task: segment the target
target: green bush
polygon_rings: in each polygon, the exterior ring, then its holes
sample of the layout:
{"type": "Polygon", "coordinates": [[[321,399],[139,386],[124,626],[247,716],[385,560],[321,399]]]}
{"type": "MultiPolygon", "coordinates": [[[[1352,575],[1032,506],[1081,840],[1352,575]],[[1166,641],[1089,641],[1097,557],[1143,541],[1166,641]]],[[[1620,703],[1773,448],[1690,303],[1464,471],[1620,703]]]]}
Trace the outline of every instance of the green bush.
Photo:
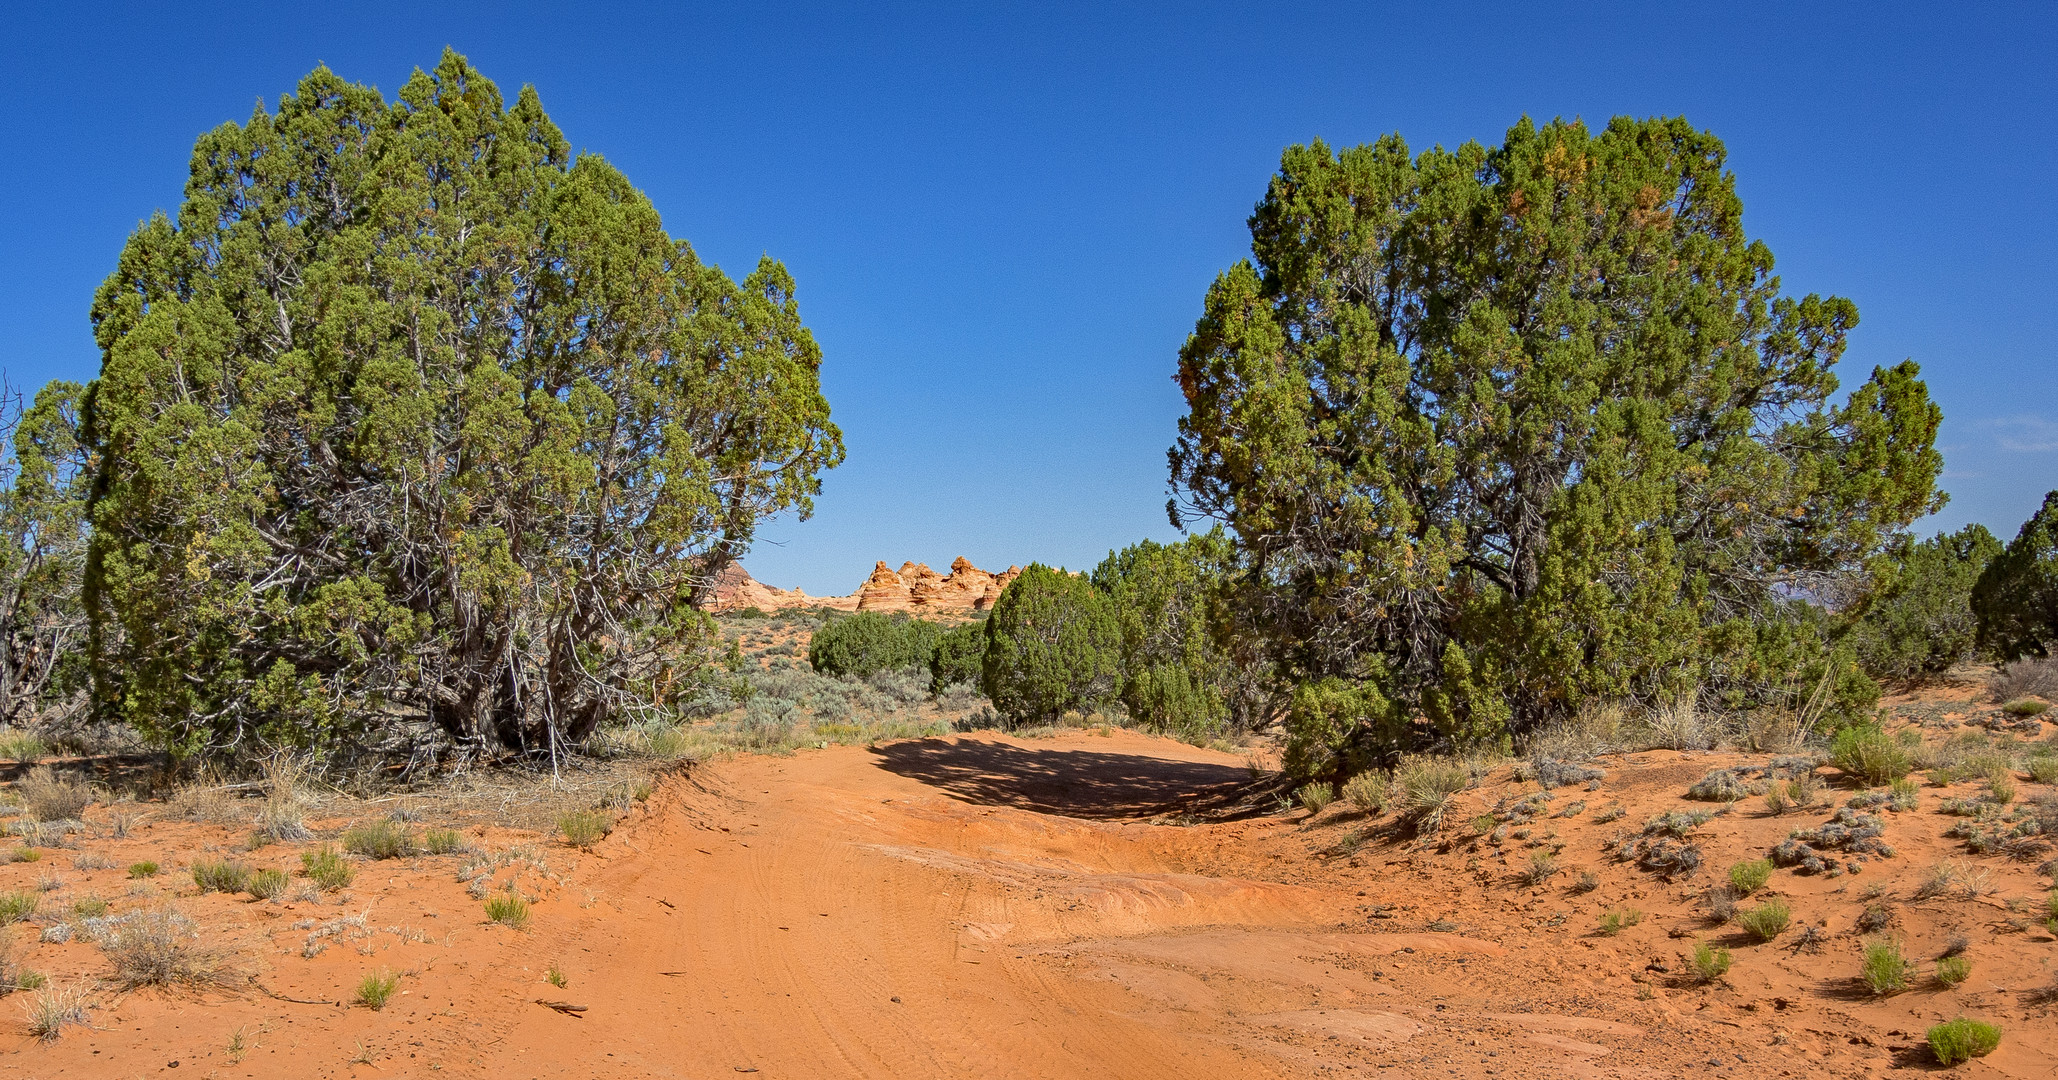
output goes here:
{"type": "Polygon", "coordinates": [[[485,915],[489,921],[520,929],[526,927],[530,916],[530,903],[524,898],[513,891],[488,896],[484,902],[485,915]]]}
{"type": "Polygon", "coordinates": [[[191,869],[193,880],[203,893],[210,892],[235,893],[244,891],[248,885],[250,872],[248,868],[232,860],[195,862],[191,869]]]}
{"type": "Polygon", "coordinates": [[[1452,759],[1425,755],[1403,759],[1396,771],[1393,790],[1398,813],[1414,824],[1419,831],[1433,832],[1438,829],[1452,797],[1466,789],[1471,779],[1463,764],[1452,759]]]}
{"type": "Polygon", "coordinates": [[[1971,602],[1974,585],[1988,564],[2003,548],[1986,528],[1974,523],[1953,534],[1944,534],[1919,542],[1904,541],[1892,555],[1891,570],[1874,593],[1863,600],[1848,631],[1860,664],[1876,678],[1906,682],[1940,674],[1952,665],[1975,656],[1978,624],[1971,602]]]}
{"type": "Polygon", "coordinates": [[[1977,1057],[1985,1056],[1997,1048],[2001,1037],[2000,1028],[1990,1024],[1961,1017],[1932,1027],[1927,1031],[1927,1041],[1941,1064],[1948,1066],[1977,1057]]]}
{"type": "Polygon", "coordinates": [[[1862,779],[1867,786],[1883,785],[1906,776],[1914,767],[1909,751],[1875,724],[1846,728],[1835,736],[1831,749],[1831,764],[1847,774],[1862,779]]]}
{"type": "Polygon", "coordinates": [[[898,614],[890,615],[874,612],[861,612],[828,621],[814,631],[809,646],[808,659],[815,672],[835,677],[866,678],[878,672],[929,667],[942,631],[933,623],[898,614]]]}
{"type": "Polygon", "coordinates": [[[341,836],[345,851],[374,859],[398,858],[414,854],[415,843],[402,823],[388,819],[380,819],[351,827],[341,836]]]}
{"type": "Polygon", "coordinates": [[[976,683],[980,680],[986,639],[983,620],[963,623],[940,634],[928,662],[931,677],[930,692],[939,696],[950,686],[962,683],[976,683]]]}
{"type": "Polygon", "coordinates": [[[128,869],[128,876],[133,879],[143,879],[153,876],[159,872],[159,866],[155,861],[146,861],[133,862],[128,869]]]}
{"type": "Polygon", "coordinates": [[[1752,936],[1760,942],[1772,941],[1787,928],[1791,919],[1791,909],[1785,902],[1775,897],[1765,901],[1755,908],[1738,915],[1736,921],[1752,936]]]}
{"type": "Polygon", "coordinates": [[[39,905],[40,899],[37,893],[25,890],[0,891],[0,928],[24,919],[34,914],[39,905]]]}
{"type": "Polygon", "coordinates": [[[1301,805],[1308,809],[1311,817],[1319,814],[1334,801],[1336,792],[1331,785],[1321,782],[1311,782],[1298,789],[1296,796],[1301,805]]]}
{"type": "Polygon", "coordinates": [[[245,887],[252,896],[262,900],[270,900],[285,894],[290,884],[290,880],[287,874],[280,870],[268,868],[258,870],[251,874],[245,887]]]}
{"type": "Polygon", "coordinates": [[[1738,895],[1747,895],[1766,884],[1773,872],[1774,867],[1770,859],[1757,859],[1736,863],[1729,869],[1729,879],[1738,895]]]}
{"type": "Polygon", "coordinates": [[[354,878],[354,868],[335,849],[325,846],[301,854],[303,876],[307,877],[323,890],[334,891],[348,886],[354,878]]]}
{"type": "Polygon", "coordinates": [[[1962,956],[1951,956],[1938,959],[1935,966],[1935,976],[1938,983],[1948,988],[1960,985],[1969,977],[1971,969],[1970,961],[1962,956]]]}
{"type": "Polygon", "coordinates": [[[1034,563],[1004,590],[985,624],[988,644],[983,656],[982,685],[997,710],[1013,724],[1053,723],[1066,711],[1091,708],[1114,699],[1119,683],[1120,645],[1119,626],[1110,600],[1086,579],[1034,563]]]}
{"type": "Polygon", "coordinates": [[[1169,545],[1147,540],[1110,554],[1091,574],[1091,581],[1111,599],[1120,626],[1122,699],[1133,718],[1144,725],[1198,743],[1226,732],[1247,730],[1271,718],[1282,690],[1261,650],[1236,636],[1228,612],[1236,573],[1235,546],[1220,526],[1169,545]]]}
{"type": "Polygon", "coordinates": [[[1696,942],[1691,962],[1696,979],[1701,982],[1711,982],[1723,977],[1732,965],[1733,957],[1729,950],[1714,947],[1705,942],[1696,942]]]}
{"type": "Polygon", "coordinates": [[[2047,702],[2032,698],[2021,698],[2004,703],[2001,707],[2004,712],[2016,716],[2039,716],[2050,710],[2052,706],[2047,702]]]}
{"type": "Polygon", "coordinates": [[[1978,624],[1977,637],[1982,648],[2004,659],[2047,655],[2058,642],[2058,491],[2051,491],[2035,514],[2023,525],[2014,539],[1989,563],[1973,588],[1971,600],[1978,624]]]}
{"type": "Polygon", "coordinates": [[[568,844],[583,849],[589,849],[610,833],[614,824],[613,814],[598,810],[570,812],[560,816],[557,823],[560,832],[568,844]]]}
{"type": "Polygon", "coordinates": [[[431,828],[425,831],[422,844],[423,850],[432,855],[462,854],[470,851],[470,846],[461,833],[456,830],[447,828],[431,828]]]}
{"type": "Polygon", "coordinates": [[[360,983],[356,996],[357,1002],[375,1011],[381,1010],[398,987],[399,976],[389,971],[383,970],[366,975],[360,983]]]}
{"type": "Polygon", "coordinates": [[[1899,942],[1888,939],[1876,939],[1866,943],[1864,947],[1861,978],[1874,995],[1894,994],[1906,988],[1910,967],[1899,942]]]}
{"type": "Polygon", "coordinates": [[[1625,929],[1640,924],[1644,916],[1640,910],[1625,908],[1608,911],[1599,918],[1599,932],[1607,936],[1615,936],[1625,929]]]}

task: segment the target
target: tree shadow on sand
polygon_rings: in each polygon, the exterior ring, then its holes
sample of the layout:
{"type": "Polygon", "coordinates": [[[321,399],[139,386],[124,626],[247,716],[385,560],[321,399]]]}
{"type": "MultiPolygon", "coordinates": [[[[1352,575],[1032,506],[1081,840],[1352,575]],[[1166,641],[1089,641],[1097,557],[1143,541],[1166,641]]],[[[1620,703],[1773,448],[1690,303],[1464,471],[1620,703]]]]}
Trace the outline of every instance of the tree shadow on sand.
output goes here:
{"type": "Polygon", "coordinates": [[[1000,806],[1093,819],[1139,818],[1182,812],[1219,811],[1242,801],[1252,784],[1244,767],[1172,760],[1136,754],[1035,748],[1000,742],[928,739],[899,742],[872,748],[880,766],[975,804],[1000,806]]]}

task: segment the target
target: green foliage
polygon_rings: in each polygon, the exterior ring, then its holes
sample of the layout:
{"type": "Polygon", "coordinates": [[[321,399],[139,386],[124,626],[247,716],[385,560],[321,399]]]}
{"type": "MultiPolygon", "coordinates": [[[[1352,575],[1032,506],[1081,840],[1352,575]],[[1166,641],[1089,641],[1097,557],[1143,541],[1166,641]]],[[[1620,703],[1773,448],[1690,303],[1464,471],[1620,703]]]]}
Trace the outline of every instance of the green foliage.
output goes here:
{"type": "Polygon", "coordinates": [[[559,817],[557,824],[560,832],[568,844],[583,849],[589,849],[612,831],[614,820],[612,814],[599,810],[569,812],[559,817]]]}
{"type": "Polygon", "coordinates": [[[1733,956],[1729,950],[1710,946],[1707,942],[1697,942],[1691,960],[1693,972],[1698,981],[1705,983],[1714,981],[1723,977],[1733,964],[1733,956]]]}
{"type": "Polygon", "coordinates": [[[250,873],[249,868],[232,860],[195,862],[190,869],[194,881],[202,893],[219,892],[231,894],[245,891],[249,883],[250,873]]]}
{"type": "Polygon", "coordinates": [[[940,695],[950,686],[962,683],[976,683],[980,680],[986,640],[983,620],[963,623],[944,632],[937,638],[928,662],[931,677],[930,688],[932,695],[940,695]]]}
{"type": "Polygon", "coordinates": [[[1598,930],[1602,935],[1615,936],[1625,929],[1640,924],[1645,914],[1638,909],[1623,908],[1609,911],[1600,917],[1598,930]]]}
{"type": "Polygon", "coordinates": [[[821,473],[844,454],[819,385],[820,352],[799,317],[791,275],[767,257],[740,286],[666,233],[653,204],[601,157],[575,154],[528,87],[512,101],[453,51],[427,73],[416,71],[393,100],[318,68],[269,110],[199,137],[177,219],[158,215],[135,230],[91,309],[103,361],[85,422],[97,463],[86,583],[97,707],[186,758],[212,748],[308,745],[427,722],[473,752],[550,753],[617,716],[675,704],[705,686],[718,633],[690,604],[751,541],[766,514],[810,511],[821,473]]]}
{"type": "Polygon", "coordinates": [[[1937,960],[1935,966],[1935,978],[1938,983],[1948,988],[1956,987],[1969,978],[1971,967],[1970,960],[1962,956],[1950,956],[1937,960]]]}
{"type": "Polygon", "coordinates": [[[1772,862],[1763,858],[1736,863],[1730,869],[1728,875],[1731,883],[1738,895],[1747,895],[1762,887],[1769,881],[1774,869],[1772,862]]]}
{"type": "Polygon", "coordinates": [[[1789,926],[1791,919],[1790,905],[1775,897],[1767,900],[1751,910],[1740,913],[1735,920],[1757,941],[1764,942],[1773,940],[1789,926]]]}
{"type": "Polygon", "coordinates": [[[1882,785],[1904,777],[1913,769],[1913,761],[1908,751],[1875,724],[1845,729],[1837,734],[1831,746],[1830,763],[1847,774],[1861,779],[1867,786],[1882,785]]]}
{"type": "Polygon", "coordinates": [[[2001,707],[2003,711],[2011,715],[2020,716],[2039,716],[2051,709],[2050,703],[2032,698],[2021,698],[2004,703],[2001,707]]]}
{"type": "Polygon", "coordinates": [[[325,847],[301,853],[303,874],[323,890],[334,891],[348,886],[354,878],[354,869],[335,848],[325,847]]]}
{"type": "Polygon", "coordinates": [[[1296,798],[1299,803],[1310,811],[1310,816],[1316,816],[1334,802],[1336,795],[1335,787],[1323,782],[1311,782],[1299,788],[1296,793],[1296,798]]]}
{"type": "Polygon", "coordinates": [[[484,902],[484,912],[489,921],[520,929],[526,927],[530,916],[530,904],[526,899],[512,891],[488,896],[484,902]]]}
{"type": "Polygon", "coordinates": [[[1971,606],[1973,588],[1983,570],[2003,547],[1983,525],[1971,524],[1957,532],[1918,542],[1903,537],[1881,564],[1872,592],[1853,613],[1849,634],[1860,665],[1875,678],[1909,682],[1936,675],[1976,654],[1978,622],[1971,606]]]}
{"type": "Polygon", "coordinates": [[[399,976],[389,971],[382,970],[367,975],[361,980],[356,995],[357,1002],[375,1011],[381,1010],[399,986],[399,976]]]}
{"type": "Polygon", "coordinates": [[[1981,647],[2005,659],[2049,656],[2058,641],[2058,491],[2052,491],[2005,549],[1989,563],[1973,588],[1971,602],[1978,621],[1977,637],[1981,647]]]}
{"type": "Polygon", "coordinates": [[[1237,638],[1227,612],[1237,570],[1234,546],[1220,528],[1167,546],[1148,540],[1111,554],[1092,572],[1091,579],[1113,602],[1121,633],[1122,700],[1132,716],[1148,726],[1198,743],[1226,733],[1250,730],[1271,720],[1282,697],[1271,667],[1255,643],[1237,638]]]}
{"type": "Polygon", "coordinates": [[[1362,813],[1374,814],[1385,811],[1389,796],[1389,786],[1386,774],[1375,770],[1368,770],[1353,777],[1343,785],[1341,795],[1352,807],[1362,813]]]}
{"type": "Polygon", "coordinates": [[[443,828],[431,828],[425,831],[422,842],[423,850],[432,855],[462,854],[470,851],[470,845],[458,830],[443,828]]]}
{"type": "Polygon", "coordinates": [[[1911,965],[1906,958],[1898,941],[1881,938],[1867,942],[1864,947],[1861,978],[1874,995],[1883,995],[1896,993],[1906,988],[1911,965]]]}
{"type": "Polygon", "coordinates": [[[39,906],[39,897],[37,893],[25,890],[0,891],[0,928],[32,916],[39,906]]]}
{"type": "Polygon", "coordinates": [[[1244,573],[1231,610],[1296,682],[1372,686],[1378,709],[1299,708],[1288,721],[1301,772],[1325,772],[1331,759],[1382,758],[1430,742],[1487,748],[1576,712],[1587,700],[1675,700],[1708,686],[1725,707],[1798,702],[1824,683],[1844,720],[1877,694],[1820,610],[1790,599],[1797,589],[1857,574],[1904,526],[1938,507],[1937,410],[1911,362],[1876,370],[1846,398],[1833,373],[1858,314],[1848,299],[1782,296],[1767,246],[1748,238],[1722,144],[1679,119],[1616,119],[1598,133],[1577,122],[1518,123],[1499,146],[1410,151],[1398,136],[1334,153],[1321,143],[1289,148],[1251,222],[1253,257],[1217,277],[1176,375],[1188,405],[1171,455],[1175,523],[1212,518],[1229,528],[1244,573]]]}
{"type": "Polygon", "coordinates": [[[267,868],[256,871],[250,875],[245,888],[252,896],[262,900],[269,900],[284,895],[290,886],[290,879],[286,873],[278,869],[267,868]]]}
{"type": "Polygon", "coordinates": [[[153,861],[146,861],[133,862],[128,869],[128,876],[133,879],[143,879],[156,875],[159,870],[159,864],[153,861]]]}
{"type": "Polygon", "coordinates": [[[1997,1026],[1963,1017],[1932,1026],[1927,1033],[1927,1040],[1939,1062],[1946,1066],[1990,1054],[1998,1047],[2002,1031],[1997,1026]]]}
{"type": "Polygon", "coordinates": [[[815,671],[831,676],[865,678],[877,672],[929,667],[941,632],[935,624],[901,615],[888,615],[875,612],[859,612],[846,617],[830,620],[814,631],[809,647],[808,661],[815,671]]]}
{"type": "MultiPolygon", "coordinates": [[[[91,477],[88,454],[80,439],[80,414],[87,392],[79,384],[57,379],[43,386],[26,412],[17,412],[11,400],[0,400],[0,438],[11,452],[0,457],[0,586],[8,602],[0,608],[0,672],[0,724],[29,722],[46,705],[73,700],[88,684],[84,655],[87,623],[80,592],[87,551],[86,509],[91,477]]],[[[28,757],[37,740],[23,739],[9,756],[28,757]]]]}
{"type": "Polygon", "coordinates": [[[380,819],[352,826],[345,831],[341,839],[344,851],[374,859],[398,858],[414,854],[416,846],[405,825],[389,819],[380,819]]]}
{"type": "Polygon", "coordinates": [[[1113,699],[1119,687],[1121,630],[1110,600],[1087,579],[1033,563],[1003,591],[984,625],[988,639],[982,662],[982,686],[998,712],[1014,724],[1051,723],[1068,710],[1089,708],[1113,699]]]}

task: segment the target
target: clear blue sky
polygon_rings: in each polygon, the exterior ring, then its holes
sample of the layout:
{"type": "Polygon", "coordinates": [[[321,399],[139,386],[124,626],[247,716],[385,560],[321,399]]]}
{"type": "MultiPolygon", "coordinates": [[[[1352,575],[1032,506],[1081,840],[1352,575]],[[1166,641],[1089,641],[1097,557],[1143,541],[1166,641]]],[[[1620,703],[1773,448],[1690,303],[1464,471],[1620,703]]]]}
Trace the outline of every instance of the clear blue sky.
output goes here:
{"type": "Polygon", "coordinates": [[[286,91],[317,62],[388,92],[453,45],[509,92],[530,82],[573,145],[611,159],[657,203],[671,232],[740,277],[766,251],[795,271],[803,313],[825,351],[824,386],[851,450],[807,523],[774,522],[745,564],[764,581],[820,593],[849,591],[877,559],[1086,565],[1144,535],[1167,539],[1164,455],[1183,405],[1168,376],[1212,276],[1248,251],[1244,221],[1286,145],[1315,137],[1350,145],[1398,130],[1416,147],[1495,139],[1518,117],[1682,114],[1727,141],[1750,228],[1773,247],[1788,290],[1849,295],[1864,315],[1847,358],[1847,387],[1877,364],[1917,358],[1943,408],[1949,506],[1929,527],[1979,521],[2010,537],[2058,474],[2058,5],[1735,4],[1663,5],[1237,5],[953,7],[378,5],[159,6],[7,4],[0,11],[0,365],[18,388],[97,372],[86,307],[129,230],[156,208],[175,208],[194,136],[286,91]]]}

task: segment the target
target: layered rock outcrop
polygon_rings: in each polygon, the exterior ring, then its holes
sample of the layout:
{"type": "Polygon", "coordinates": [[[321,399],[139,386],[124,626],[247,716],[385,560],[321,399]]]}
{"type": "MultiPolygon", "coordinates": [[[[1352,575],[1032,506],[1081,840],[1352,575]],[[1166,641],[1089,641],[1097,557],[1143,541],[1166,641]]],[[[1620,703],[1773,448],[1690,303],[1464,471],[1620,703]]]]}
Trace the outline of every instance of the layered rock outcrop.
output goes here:
{"type": "Polygon", "coordinates": [[[719,612],[756,608],[767,611],[798,607],[827,607],[836,609],[919,614],[975,611],[990,608],[1004,588],[1022,572],[1018,565],[997,574],[982,570],[961,556],[954,560],[948,574],[939,574],[924,563],[904,562],[897,572],[881,561],[857,591],[847,596],[813,597],[798,589],[783,590],[758,582],[740,566],[732,565],[718,577],[707,608],[719,612]]]}

